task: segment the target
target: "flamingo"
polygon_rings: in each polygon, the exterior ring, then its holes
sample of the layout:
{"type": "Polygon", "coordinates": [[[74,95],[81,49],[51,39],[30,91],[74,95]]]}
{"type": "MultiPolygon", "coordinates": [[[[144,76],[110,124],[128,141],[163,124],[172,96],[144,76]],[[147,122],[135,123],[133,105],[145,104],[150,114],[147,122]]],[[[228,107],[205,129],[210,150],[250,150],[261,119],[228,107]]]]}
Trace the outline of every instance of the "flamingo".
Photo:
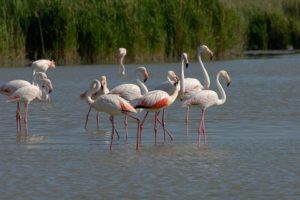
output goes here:
{"type": "MultiPolygon", "coordinates": [[[[106,94],[110,91],[109,90],[107,87],[107,81],[106,76],[101,76],[99,80],[100,80],[101,85],[101,89],[95,93],[93,94],[91,98],[95,100],[97,98],[101,95],[106,94]]],[[[85,129],[87,126],[87,124],[90,112],[92,108],[90,105],[89,110],[86,116],[85,129]]],[[[98,111],[96,116],[97,124],[98,129],[99,127],[99,115],[98,111]]],[[[91,88],[95,87],[94,83],[93,85],[92,83],[91,88]]],[[[80,96],[84,97],[84,93],[83,95],[80,96]]]]}
{"type": "Polygon", "coordinates": [[[162,90],[166,92],[170,95],[173,94],[173,93],[176,88],[176,86],[174,86],[174,84],[178,79],[178,78],[175,72],[171,70],[167,72],[167,81],[162,82],[162,83],[154,88],[154,90],[162,90]]]}
{"type": "Polygon", "coordinates": [[[35,76],[33,75],[37,72],[42,72],[47,73],[45,72],[49,69],[47,68],[55,68],[55,62],[53,60],[43,59],[39,59],[41,60],[37,60],[32,63],[32,75],[35,76]]]}
{"type": "Polygon", "coordinates": [[[139,147],[138,142],[139,130],[140,122],[138,118],[132,115],[133,114],[137,113],[136,109],[129,103],[124,99],[118,95],[114,94],[104,94],[100,96],[96,99],[94,100],[91,98],[92,94],[93,94],[99,90],[101,86],[101,83],[97,80],[95,80],[91,83],[96,85],[92,88],[89,91],[82,95],[86,99],[90,106],[92,106],[96,111],[101,112],[105,112],[109,114],[112,127],[112,131],[110,149],[112,149],[112,145],[114,136],[115,126],[114,120],[114,116],[123,114],[132,118],[136,120],[138,124],[137,131],[137,138],[136,149],[137,151],[139,147]]]}
{"type": "Polygon", "coordinates": [[[126,57],[127,52],[126,48],[120,48],[118,49],[118,53],[120,60],[120,72],[122,76],[125,76],[125,67],[123,62],[124,60],[125,55],[126,57]]]}
{"type": "MultiPolygon", "coordinates": [[[[155,144],[157,144],[157,133],[156,122],[159,121],[158,116],[160,111],[171,105],[175,100],[178,94],[179,89],[178,84],[178,79],[173,85],[177,86],[173,93],[174,94],[169,95],[167,92],[160,90],[154,90],[147,93],[137,100],[137,102],[135,106],[136,109],[140,108],[145,110],[147,111],[140,126],[140,145],[142,140],[141,138],[142,136],[142,131],[143,125],[147,116],[149,112],[155,112],[154,126],[155,136],[155,144]]],[[[163,125],[164,135],[164,143],[165,141],[165,135],[166,131],[164,117],[163,115],[162,127],[163,125]]]]}
{"type": "Polygon", "coordinates": [[[201,115],[201,119],[198,130],[198,144],[200,144],[200,136],[202,130],[204,137],[204,142],[206,145],[206,130],[204,121],[204,117],[206,109],[212,106],[217,105],[223,105],[226,101],[226,94],[221,84],[220,85],[219,77],[222,76],[225,80],[227,82],[227,86],[229,86],[231,82],[231,79],[229,75],[226,70],[222,70],[217,73],[217,76],[216,81],[217,87],[221,95],[221,98],[219,98],[217,93],[215,91],[211,90],[201,90],[194,93],[185,99],[182,104],[183,107],[192,106],[199,106],[201,109],[202,114],[201,115]]]}
{"type": "MultiPolygon", "coordinates": [[[[184,73],[184,67],[182,64],[181,69],[181,80],[185,80],[180,82],[180,88],[181,88],[179,93],[178,98],[182,99],[185,98],[195,92],[201,90],[208,89],[210,85],[210,79],[206,69],[203,64],[201,56],[205,53],[210,55],[210,59],[212,59],[213,55],[213,52],[205,45],[201,45],[201,46],[197,48],[197,56],[199,64],[200,64],[205,81],[205,85],[203,86],[200,82],[200,81],[194,78],[185,78],[184,73]]],[[[186,133],[188,133],[188,127],[189,111],[189,107],[187,107],[186,114],[186,133]]]]}
{"type": "MultiPolygon", "coordinates": [[[[9,97],[15,92],[19,89],[23,87],[32,85],[31,83],[25,80],[12,80],[0,86],[0,93],[4,95],[9,97]]],[[[48,90],[51,92],[53,88],[50,79],[47,79],[47,75],[45,73],[41,72],[36,72],[32,80],[33,85],[39,86],[41,85],[41,81],[46,80],[48,81],[46,81],[48,84],[48,90]]],[[[16,118],[17,124],[17,128],[19,127],[20,115],[20,109],[19,102],[17,102],[16,118]]],[[[44,95],[42,99],[45,100],[49,98],[48,94],[44,93],[42,94],[44,95]]]]}
{"type": "MultiPolygon", "coordinates": [[[[148,90],[144,83],[146,82],[149,76],[147,71],[146,67],[142,66],[135,69],[136,84],[129,83],[125,84],[122,84],[117,86],[111,90],[110,90],[109,94],[114,94],[118,95],[124,99],[132,103],[137,99],[142,97],[142,96],[148,92],[148,90]],[[143,82],[141,81],[141,77],[143,78],[143,82]]],[[[126,134],[126,140],[128,136],[127,121],[127,117],[125,114],[124,126],[125,124],[126,134]]]]}
{"type": "Polygon", "coordinates": [[[19,127],[21,132],[21,123],[20,112],[19,103],[22,102],[24,103],[24,124],[26,129],[26,133],[28,133],[28,106],[31,101],[35,99],[44,100],[44,94],[49,94],[52,90],[52,85],[50,80],[48,79],[42,79],[44,80],[40,80],[40,85],[34,85],[32,84],[21,87],[13,92],[12,94],[8,96],[9,100],[6,102],[17,102],[17,130],[19,130],[19,127]]]}

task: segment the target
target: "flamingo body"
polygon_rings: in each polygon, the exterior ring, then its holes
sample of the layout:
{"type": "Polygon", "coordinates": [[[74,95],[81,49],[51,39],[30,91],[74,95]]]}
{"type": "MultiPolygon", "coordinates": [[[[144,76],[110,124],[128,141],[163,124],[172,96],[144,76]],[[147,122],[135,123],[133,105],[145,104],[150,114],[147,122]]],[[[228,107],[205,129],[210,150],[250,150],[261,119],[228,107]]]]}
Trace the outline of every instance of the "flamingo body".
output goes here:
{"type": "Polygon", "coordinates": [[[37,60],[32,63],[32,67],[33,75],[37,72],[42,72],[47,73],[45,72],[49,69],[47,68],[55,68],[55,62],[53,60],[43,59],[39,59],[41,60],[37,60]]]}

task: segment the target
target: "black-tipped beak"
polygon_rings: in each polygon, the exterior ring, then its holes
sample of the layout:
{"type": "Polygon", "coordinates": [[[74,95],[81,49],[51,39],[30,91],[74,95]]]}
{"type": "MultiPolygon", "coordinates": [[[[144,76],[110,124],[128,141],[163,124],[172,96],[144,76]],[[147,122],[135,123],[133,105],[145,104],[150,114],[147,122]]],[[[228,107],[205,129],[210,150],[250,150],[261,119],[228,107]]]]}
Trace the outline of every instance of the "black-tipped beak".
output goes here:
{"type": "Polygon", "coordinates": [[[213,60],[213,56],[211,54],[210,60],[213,60]]]}
{"type": "Polygon", "coordinates": [[[227,82],[227,87],[229,87],[231,83],[232,82],[227,82]]]}
{"type": "Polygon", "coordinates": [[[145,79],[144,77],[144,83],[148,80],[147,76],[145,79]]]}
{"type": "Polygon", "coordinates": [[[51,90],[50,88],[48,93],[50,94],[52,92],[52,88],[51,90]]]}
{"type": "Polygon", "coordinates": [[[187,62],[185,66],[186,68],[187,69],[189,64],[187,62]]]}

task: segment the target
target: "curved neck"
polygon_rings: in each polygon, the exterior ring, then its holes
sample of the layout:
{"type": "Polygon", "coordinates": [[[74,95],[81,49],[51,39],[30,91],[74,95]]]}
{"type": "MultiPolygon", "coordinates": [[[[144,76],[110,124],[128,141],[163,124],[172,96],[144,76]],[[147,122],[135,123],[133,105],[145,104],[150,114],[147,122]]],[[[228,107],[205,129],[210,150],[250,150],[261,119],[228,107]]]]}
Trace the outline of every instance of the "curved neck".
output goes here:
{"type": "Polygon", "coordinates": [[[185,79],[184,70],[184,61],[182,58],[181,64],[181,68],[180,83],[180,89],[179,94],[181,98],[184,94],[185,92],[185,86],[184,77],[185,79]]]}
{"type": "Polygon", "coordinates": [[[199,56],[198,54],[198,59],[199,63],[201,66],[201,67],[204,77],[205,80],[204,89],[208,89],[210,86],[210,79],[206,69],[204,66],[203,61],[202,63],[201,52],[199,56]]]}
{"type": "Polygon", "coordinates": [[[140,89],[141,90],[141,94],[144,95],[149,92],[148,91],[148,90],[146,86],[140,79],[138,75],[138,71],[136,71],[135,74],[136,78],[136,82],[140,89]]]}
{"type": "Polygon", "coordinates": [[[221,95],[221,97],[219,100],[218,98],[217,105],[221,105],[225,103],[226,101],[226,94],[221,84],[220,83],[219,78],[221,74],[222,73],[218,72],[216,80],[217,86],[218,89],[221,95]]]}
{"type": "Polygon", "coordinates": [[[123,62],[124,58],[124,56],[121,56],[120,61],[120,71],[122,75],[125,75],[125,67],[123,62]]]}
{"type": "Polygon", "coordinates": [[[91,88],[86,94],[86,99],[87,101],[90,105],[94,103],[94,101],[91,97],[93,94],[100,90],[101,86],[101,84],[98,80],[94,80],[91,84],[91,86],[93,86],[95,84],[96,86],[95,87],[89,87],[91,88]]]}

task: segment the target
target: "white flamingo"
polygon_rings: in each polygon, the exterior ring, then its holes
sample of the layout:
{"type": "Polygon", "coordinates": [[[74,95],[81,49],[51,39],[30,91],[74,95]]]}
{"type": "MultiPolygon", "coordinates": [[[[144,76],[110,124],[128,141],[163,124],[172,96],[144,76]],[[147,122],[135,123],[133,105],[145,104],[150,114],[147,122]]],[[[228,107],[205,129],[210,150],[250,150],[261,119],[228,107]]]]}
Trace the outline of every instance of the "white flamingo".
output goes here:
{"type": "MultiPolygon", "coordinates": [[[[137,100],[137,102],[135,106],[135,108],[142,109],[147,111],[141,123],[140,128],[140,142],[139,142],[141,145],[142,137],[142,131],[143,125],[149,112],[155,112],[154,126],[155,136],[155,144],[157,144],[157,131],[156,124],[157,120],[159,122],[158,116],[160,111],[171,105],[175,100],[178,94],[179,89],[178,84],[178,79],[173,85],[177,86],[173,93],[174,94],[169,95],[167,92],[160,90],[154,90],[147,93],[137,100]]],[[[165,141],[165,132],[166,134],[165,119],[163,114],[162,127],[163,125],[164,135],[164,143],[165,141]]]]}
{"type": "MultiPolygon", "coordinates": [[[[149,76],[147,70],[144,66],[143,66],[136,68],[135,73],[136,80],[136,84],[129,83],[125,84],[122,84],[117,86],[111,90],[110,90],[109,94],[114,94],[118,95],[131,103],[137,99],[142,97],[142,96],[148,92],[148,90],[145,84],[144,84],[147,80],[149,76]],[[142,77],[143,83],[141,80],[142,77]]],[[[124,126],[125,124],[126,136],[126,140],[128,136],[128,130],[127,125],[128,127],[127,118],[125,114],[124,126]]]]}
{"type": "MultiPolygon", "coordinates": [[[[100,96],[101,95],[106,94],[110,91],[109,90],[107,86],[107,81],[106,76],[101,76],[99,80],[100,80],[101,86],[101,88],[95,93],[90,97],[94,100],[100,96]]],[[[92,107],[90,105],[89,110],[86,116],[85,129],[87,126],[87,124],[90,112],[92,107]]],[[[97,127],[99,128],[99,114],[97,111],[96,119],[97,123],[97,127]]],[[[91,89],[96,86],[94,85],[96,84],[92,84],[90,89],[91,89]]],[[[86,95],[84,94],[80,95],[83,97],[86,95]]]]}
{"type": "MultiPolygon", "coordinates": [[[[10,96],[16,91],[21,88],[26,86],[30,86],[33,85],[29,82],[25,80],[12,80],[0,86],[0,93],[4,95],[9,97],[10,96]]],[[[48,95],[52,90],[53,89],[51,81],[48,79],[46,74],[42,72],[36,72],[34,76],[32,81],[34,86],[35,85],[41,87],[42,83],[42,80],[47,80],[48,88],[48,93],[43,93],[43,97],[42,98],[43,100],[47,100],[49,97],[49,95],[48,95]]],[[[20,106],[18,101],[17,104],[16,115],[17,129],[19,129],[19,122],[21,117],[20,112],[20,106]]]]}
{"type": "Polygon", "coordinates": [[[137,132],[137,138],[136,149],[138,150],[139,145],[138,144],[139,128],[140,122],[138,118],[130,114],[137,112],[135,108],[129,103],[124,99],[118,95],[114,94],[104,94],[98,97],[98,98],[94,100],[90,97],[101,88],[101,84],[98,80],[94,80],[91,84],[95,84],[96,87],[91,88],[91,90],[84,94],[84,96],[91,107],[92,106],[96,111],[101,112],[105,112],[109,114],[110,115],[110,119],[112,126],[112,131],[110,148],[111,150],[114,136],[115,127],[114,118],[115,115],[120,115],[124,114],[136,120],[137,120],[138,125],[137,132]]]}
{"type": "Polygon", "coordinates": [[[48,79],[42,79],[44,80],[40,80],[40,85],[35,85],[31,84],[26,86],[21,87],[13,92],[12,94],[7,97],[9,98],[8,102],[17,102],[17,128],[18,132],[20,130],[21,132],[21,123],[20,112],[19,103],[22,102],[24,103],[24,124],[26,129],[26,133],[28,133],[28,104],[36,98],[40,100],[45,100],[45,94],[49,94],[52,90],[52,85],[50,80],[48,79]]]}
{"type": "MultiPolygon", "coordinates": [[[[212,60],[213,54],[213,52],[205,45],[201,45],[197,50],[197,58],[202,70],[203,76],[204,74],[205,85],[203,86],[200,82],[200,81],[194,78],[185,78],[184,73],[184,67],[182,64],[181,69],[181,80],[185,80],[180,82],[180,91],[178,97],[178,98],[182,99],[185,98],[195,92],[201,90],[208,89],[210,85],[210,79],[208,74],[206,68],[205,68],[201,58],[202,54],[208,54],[212,60]]],[[[188,133],[188,127],[189,111],[189,107],[187,107],[186,114],[186,133],[188,133]]]]}
{"type": "Polygon", "coordinates": [[[31,66],[32,66],[32,75],[35,76],[33,75],[37,72],[42,72],[47,73],[45,72],[49,69],[47,68],[55,68],[55,62],[53,60],[43,59],[39,59],[41,60],[37,60],[33,62],[31,66]]]}
{"type": "Polygon", "coordinates": [[[127,52],[126,48],[119,48],[118,51],[118,55],[120,59],[120,72],[122,76],[125,76],[125,72],[124,59],[127,53],[127,52]]]}
{"type": "Polygon", "coordinates": [[[220,75],[224,78],[227,83],[227,86],[229,86],[231,82],[231,79],[227,72],[228,71],[222,70],[217,73],[216,84],[221,96],[221,98],[218,97],[218,95],[215,91],[211,90],[201,90],[194,93],[185,99],[182,104],[183,107],[193,106],[197,106],[201,108],[202,113],[201,115],[201,119],[198,130],[198,144],[200,144],[200,136],[202,130],[204,137],[204,142],[206,145],[206,130],[205,126],[204,117],[206,109],[212,106],[217,105],[223,105],[226,101],[226,94],[219,80],[220,75]]]}

